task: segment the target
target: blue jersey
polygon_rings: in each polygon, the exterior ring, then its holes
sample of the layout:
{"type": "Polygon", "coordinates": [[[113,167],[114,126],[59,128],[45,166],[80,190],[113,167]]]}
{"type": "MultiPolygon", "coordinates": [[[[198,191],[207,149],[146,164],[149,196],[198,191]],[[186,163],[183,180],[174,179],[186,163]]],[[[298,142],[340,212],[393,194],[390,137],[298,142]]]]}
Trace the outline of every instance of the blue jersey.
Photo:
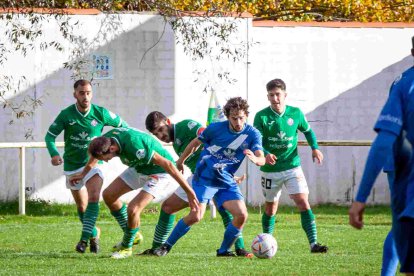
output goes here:
{"type": "Polygon", "coordinates": [[[243,130],[239,132],[235,132],[230,130],[228,121],[210,124],[198,137],[204,144],[204,148],[198,161],[194,175],[194,184],[222,188],[227,188],[236,184],[233,177],[235,173],[241,164],[245,157],[244,150],[249,148],[253,153],[257,150],[263,150],[262,143],[262,137],[259,131],[252,126],[246,124],[243,130]]]}
{"type": "Polygon", "coordinates": [[[377,132],[383,130],[390,132],[399,137],[394,145],[393,161],[395,168],[395,175],[394,184],[391,191],[393,210],[398,216],[406,216],[414,218],[414,184],[413,180],[414,172],[414,164],[412,156],[407,162],[405,169],[401,169],[402,164],[398,164],[400,157],[398,152],[404,152],[401,148],[405,139],[412,145],[414,145],[414,67],[411,67],[395,80],[391,87],[389,97],[379,116],[374,128],[377,132]]]}

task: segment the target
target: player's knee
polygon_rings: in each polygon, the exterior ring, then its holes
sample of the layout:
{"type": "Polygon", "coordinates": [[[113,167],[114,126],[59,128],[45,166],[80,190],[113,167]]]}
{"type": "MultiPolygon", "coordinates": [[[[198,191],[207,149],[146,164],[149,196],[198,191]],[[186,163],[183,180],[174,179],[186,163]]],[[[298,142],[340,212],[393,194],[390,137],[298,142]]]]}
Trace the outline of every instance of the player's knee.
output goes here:
{"type": "Polygon", "coordinates": [[[248,214],[247,212],[242,212],[242,213],[235,215],[234,218],[233,222],[234,226],[239,227],[241,227],[247,222],[248,214]]]}
{"type": "Polygon", "coordinates": [[[133,217],[140,216],[142,209],[143,208],[141,208],[137,205],[133,205],[129,204],[127,208],[128,217],[133,217]]]}
{"type": "Polygon", "coordinates": [[[173,209],[175,209],[173,205],[168,203],[166,200],[162,205],[161,207],[163,211],[167,214],[172,214],[176,211],[173,209]]]}
{"type": "Polygon", "coordinates": [[[114,199],[111,193],[106,189],[105,189],[102,194],[104,201],[108,206],[112,204],[114,200],[114,199]]]}

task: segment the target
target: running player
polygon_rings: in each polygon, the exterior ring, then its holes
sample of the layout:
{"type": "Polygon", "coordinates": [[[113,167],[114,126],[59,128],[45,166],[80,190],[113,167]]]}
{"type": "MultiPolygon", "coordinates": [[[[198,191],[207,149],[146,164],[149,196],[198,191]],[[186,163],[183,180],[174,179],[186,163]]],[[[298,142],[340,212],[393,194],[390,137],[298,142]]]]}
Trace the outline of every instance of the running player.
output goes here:
{"type": "Polygon", "coordinates": [[[323,159],[323,154],[319,150],[315,134],[306,120],[305,116],[299,108],[286,105],[285,100],[287,95],[285,83],[280,79],[274,79],[267,83],[266,87],[267,91],[267,95],[270,105],[256,114],[254,121],[254,126],[260,131],[263,136],[263,145],[266,156],[266,165],[261,167],[262,175],[261,181],[263,193],[265,197],[265,211],[262,217],[262,224],[263,232],[273,234],[276,218],[278,204],[283,184],[291,197],[300,211],[302,227],[306,233],[310,246],[311,253],[327,253],[328,247],[317,243],[317,232],[315,218],[310,206],[308,199],[309,192],[306,180],[300,164],[300,158],[297,151],[298,131],[303,132],[312,150],[312,154],[313,160],[321,163],[323,159]]]}
{"type": "Polygon", "coordinates": [[[124,233],[122,242],[115,245],[112,258],[118,259],[130,257],[132,254],[132,247],[135,236],[139,230],[140,224],[140,215],[143,209],[155,198],[161,200],[169,196],[177,189],[177,181],[189,198],[189,204],[192,211],[198,212],[198,202],[194,192],[177,169],[171,156],[154,137],[148,134],[132,128],[115,128],[102,136],[94,139],[89,146],[89,152],[91,156],[81,175],[72,177],[70,181],[76,182],[93,169],[98,160],[108,161],[117,156],[121,159],[121,162],[129,167],[120,175],[104,190],[103,195],[106,204],[122,229],[124,233]],[[141,188],[142,189],[129,203],[127,208],[120,199],[123,194],[141,188]]]}
{"type": "Polygon", "coordinates": [[[224,112],[228,120],[211,124],[196,138],[190,142],[176,163],[183,164],[203,143],[204,145],[193,176],[193,187],[201,206],[201,212],[191,212],[178,222],[171,234],[165,243],[158,248],[154,250],[155,255],[160,256],[166,255],[177,241],[188,232],[191,226],[200,221],[205,212],[207,202],[214,197],[219,208],[223,207],[232,214],[233,220],[227,225],[221,246],[217,251],[217,256],[232,257],[237,255],[228,250],[241,234],[244,225],[247,219],[247,209],[241,192],[234,178],[234,174],[246,156],[254,163],[259,166],[265,163],[261,142],[261,135],[256,129],[246,123],[248,114],[248,105],[246,100],[236,97],[229,100],[224,107],[224,112]]]}
{"type": "Polygon", "coordinates": [[[66,175],[66,187],[70,189],[77,206],[78,214],[83,226],[80,240],[75,249],[81,253],[85,253],[87,245],[90,240],[90,251],[97,254],[99,250],[99,243],[100,229],[94,226],[99,212],[99,203],[100,193],[103,182],[103,175],[101,170],[97,167],[92,170],[76,185],[70,185],[69,180],[70,176],[80,172],[88,161],[88,156],[87,149],[90,142],[93,138],[101,135],[104,126],[109,126],[118,127],[127,125],[120,117],[104,108],[91,103],[93,93],[91,83],[86,80],[79,80],[74,83],[74,91],[73,95],[77,102],[62,110],[50,127],[45,137],[47,148],[51,157],[51,162],[53,166],[58,166],[63,163],[64,175],[66,175]],[[64,139],[65,145],[63,159],[60,155],[55,144],[55,138],[64,130],[64,139]]]}
{"type": "MultiPolygon", "coordinates": [[[[148,114],[145,122],[147,130],[154,134],[157,138],[166,143],[172,142],[173,147],[178,156],[181,156],[186,147],[194,138],[198,137],[205,128],[199,123],[193,120],[184,120],[174,124],[162,113],[157,110],[148,114]]],[[[188,206],[186,195],[182,189],[178,188],[176,192],[163,202],[161,209],[159,220],[157,224],[151,249],[146,250],[141,254],[153,254],[154,249],[158,247],[165,242],[173,226],[175,218],[175,213],[188,206]]],[[[250,258],[254,255],[245,249],[243,238],[241,234],[235,243],[236,255],[250,258]]],[[[197,151],[192,154],[186,159],[185,164],[193,174],[202,149],[201,146],[197,151]]],[[[232,214],[223,208],[219,208],[218,210],[222,218],[225,228],[233,219],[232,214]]],[[[177,168],[183,171],[183,164],[177,162],[177,168]]],[[[191,185],[193,176],[192,175],[187,180],[191,185]]]]}

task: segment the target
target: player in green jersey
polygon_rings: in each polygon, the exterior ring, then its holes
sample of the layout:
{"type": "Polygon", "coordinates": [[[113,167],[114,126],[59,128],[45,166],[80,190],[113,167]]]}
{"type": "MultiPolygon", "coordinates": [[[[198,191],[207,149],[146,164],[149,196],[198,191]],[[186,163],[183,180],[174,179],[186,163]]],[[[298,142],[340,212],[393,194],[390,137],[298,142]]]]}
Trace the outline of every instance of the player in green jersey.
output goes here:
{"type": "MultiPolygon", "coordinates": [[[[158,111],[154,111],[148,114],[145,122],[147,130],[156,136],[160,140],[166,143],[172,142],[173,148],[179,157],[191,141],[196,138],[205,128],[199,123],[193,120],[184,120],[174,124],[162,113],[158,111]]],[[[182,188],[178,188],[173,195],[163,202],[158,222],[155,230],[152,248],[146,250],[141,254],[148,255],[153,255],[153,250],[164,243],[173,227],[175,218],[175,213],[187,207],[188,205],[188,200],[182,188]]],[[[201,146],[197,151],[192,154],[186,159],[184,163],[191,171],[191,176],[187,177],[187,182],[191,185],[193,174],[202,149],[201,146]]],[[[254,255],[245,249],[243,236],[242,238],[241,234],[235,243],[236,255],[250,258],[254,255]]],[[[233,216],[228,211],[223,208],[219,208],[219,212],[222,218],[225,228],[233,220],[233,216]]],[[[184,170],[182,163],[177,162],[177,168],[183,172],[184,170]]]]}
{"type": "Polygon", "coordinates": [[[121,159],[121,162],[129,167],[106,188],[103,193],[104,200],[124,232],[123,241],[114,246],[114,252],[111,257],[117,259],[128,257],[132,255],[132,247],[135,236],[139,230],[140,224],[140,215],[143,209],[154,199],[161,200],[166,198],[174,192],[178,186],[174,179],[178,182],[189,198],[189,204],[193,212],[199,212],[198,202],[192,189],[175,166],[175,162],[166,149],[151,135],[132,128],[117,128],[108,132],[102,136],[94,139],[89,146],[89,152],[91,156],[81,175],[72,178],[71,181],[76,182],[93,169],[98,160],[108,161],[117,156],[121,159]],[[129,203],[127,208],[120,199],[123,194],[141,188],[142,189],[129,203]]]}
{"type": "Polygon", "coordinates": [[[310,206],[308,199],[309,192],[306,180],[301,167],[300,158],[297,151],[298,131],[301,131],[305,135],[306,139],[312,150],[312,156],[313,160],[320,164],[323,159],[323,155],[318,148],[316,137],[314,133],[301,110],[296,107],[286,105],[285,100],[287,95],[285,83],[280,79],[275,79],[267,83],[267,97],[271,105],[258,112],[254,119],[254,126],[260,131],[263,136],[263,146],[266,156],[266,164],[260,168],[262,172],[262,187],[265,198],[265,211],[262,217],[262,222],[263,232],[273,234],[279,198],[281,194],[282,186],[285,186],[290,196],[293,200],[300,211],[302,227],[306,234],[310,244],[310,249],[312,253],[327,253],[328,247],[317,243],[317,232],[315,218],[310,206]]]}
{"type": "Polygon", "coordinates": [[[85,252],[89,240],[90,242],[90,251],[96,254],[99,250],[99,243],[100,229],[95,226],[99,210],[99,203],[100,193],[103,182],[103,175],[100,169],[96,168],[87,175],[76,185],[70,185],[69,180],[70,176],[80,172],[88,161],[88,155],[87,151],[89,143],[92,139],[101,135],[104,126],[109,126],[118,127],[127,125],[120,117],[104,108],[91,103],[93,93],[91,83],[86,80],[79,80],[74,83],[74,96],[76,103],[62,110],[50,127],[45,137],[47,148],[51,157],[51,162],[53,166],[58,166],[63,163],[64,174],[66,175],[66,187],[70,189],[78,210],[78,214],[83,226],[80,240],[75,249],[81,253],[85,252]],[[64,139],[65,145],[63,159],[60,155],[55,144],[55,138],[64,130],[64,139]]]}

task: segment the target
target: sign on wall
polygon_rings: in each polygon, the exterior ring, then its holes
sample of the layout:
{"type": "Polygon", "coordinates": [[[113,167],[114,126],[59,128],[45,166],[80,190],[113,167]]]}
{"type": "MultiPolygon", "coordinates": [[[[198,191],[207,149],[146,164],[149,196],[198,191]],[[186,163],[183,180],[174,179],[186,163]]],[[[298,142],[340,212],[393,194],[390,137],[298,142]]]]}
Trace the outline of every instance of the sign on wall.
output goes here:
{"type": "Polygon", "coordinates": [[[94,54],[92,55],[92,59],[93,71],[92,69],[94,79],[113,79],[113,60],[111,56],[110,55],[102,54],[94,54]]]}

